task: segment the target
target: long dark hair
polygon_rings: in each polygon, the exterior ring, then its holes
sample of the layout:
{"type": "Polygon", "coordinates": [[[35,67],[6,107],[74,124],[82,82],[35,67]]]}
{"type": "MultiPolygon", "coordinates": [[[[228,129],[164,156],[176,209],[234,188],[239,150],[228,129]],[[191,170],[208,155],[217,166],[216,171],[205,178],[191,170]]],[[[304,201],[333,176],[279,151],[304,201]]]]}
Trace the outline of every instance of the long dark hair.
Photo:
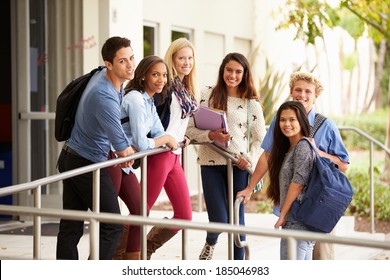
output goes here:
{"type": "Polygon", "coordinates": [[[144,58],[143,58],[137,66],[134,74],[134,78],[127,84],[124,90],[125,90],[125,94],[126,94],[132,90],[136,90],[141,92],[145,90],[144,82],[145,82],[143,79],[148,73],[153,66],[159,63],[163,63],[165,66],[167,70],[167,82],[164,87],[161,94],[166,95],[171,85],[171,81],[169,69],[167,65],[162,58],[152,55],[144,58]]]}
{"type": "Polygon", "coordinates": [[[294,101],[289,101],[282,104],[279,108],[277,113],[276,118],[273,134],[273,143],[270,155],[268,161],[269,173],[270,181],[269,185],[267,189],[267,195],[273,202],[278,204],[280,201],[280,196],[279,175],[285,156],[289,150],[290,146],[289,138],[284,135],[281,130],[280,125],[280,119],[281,113],[285,110],[290,109],[296,112],[297,119],[301,128],[301,132],[302,136],[309,137],[310,131],[310,125],[308,121],[307,114],[304,106],[300,102],[294,101]]]}
{"type": "Polygon", "coordinates": [[[211,93],[209,101],[209,106],[218,109],[222,110],[227,111],[227,102],[228,96],[227,91],[226,84],[223,77],[226,64],[233,60],[239,63],[244,68],[244,72],[242,80],[238,87],[238,91],[240,94],[241,98],[245,99],[249,98],[250,99],[259,99],[255,88],[251,71],[249,63],[245,56],[239,53],[230,53],[225,56],[220,66],[218,75],[217,82],[211,93]]]}

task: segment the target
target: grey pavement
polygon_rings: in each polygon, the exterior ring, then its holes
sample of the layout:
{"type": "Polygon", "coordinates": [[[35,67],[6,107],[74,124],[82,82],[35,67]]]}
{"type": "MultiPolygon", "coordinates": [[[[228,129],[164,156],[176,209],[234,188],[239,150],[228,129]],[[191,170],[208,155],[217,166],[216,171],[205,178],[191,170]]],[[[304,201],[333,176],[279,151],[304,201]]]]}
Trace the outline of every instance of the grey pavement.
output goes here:
{"type": "MultiPolygon", "coordinates": [[[[24,235],[0,234],[0,259],[5,260],[28,260],[33,258],[33,241],[32,236],[24,235]]],[[[247,238],[251,260],[279,260],[279,245],[280,239],[271,237],[265,237],[249,235],[247,238]]],[[[339,245],[335,244],[335,259],[340,260],[358,260],[381,259],[389,259],[390,252],[378,249],[339,245]]],[[[182,244],[182,236],[179,232],[178,234],[157,251],[152,257],[153,260],[181,260],[182,244]]],[[[380,233],[373,234],[354,231],[354,217],[342,217],[336,228],[336,235],[341,236],[346,236],[379,240],[385,240],[386,236],[380,233]]],[[[206,234],[204,231],[192,230],[188,230],[187,259],[192,260],[197,260],[200,252],[204,244],[206,234]]],[[[251,227],[268,228],[272,228],[276,220],[275,216],[271,214],[266,214],[246,213],[246,224],[251,227]]],[[[41,251],[41,258],[45,260],[55,260],[56,237],[50,236],[42,236],[41,251]]],[[[222,233],[216,246],[213,259],[218,260],[228,260],[228,255],[227,244],[228,236],[226,233],[222,233]]],[[[82,237],[79,246],[80,259],[87,259],[89,254],[89,242],[88,233],[82,237]]],[[[171,217],[173,212],[169,211],[158,211],[152,210],[150,216],[156,218],[171,217]]],[[[207,222],[207,212],[193,212],[193,221],[200,222],[207,222]]],[[[14,222],[0,225],[0,230],[4,230],[21,226],[19,222],[14,222]]],[[[26,226],[25,222],[22,226],[26,226]]]]}

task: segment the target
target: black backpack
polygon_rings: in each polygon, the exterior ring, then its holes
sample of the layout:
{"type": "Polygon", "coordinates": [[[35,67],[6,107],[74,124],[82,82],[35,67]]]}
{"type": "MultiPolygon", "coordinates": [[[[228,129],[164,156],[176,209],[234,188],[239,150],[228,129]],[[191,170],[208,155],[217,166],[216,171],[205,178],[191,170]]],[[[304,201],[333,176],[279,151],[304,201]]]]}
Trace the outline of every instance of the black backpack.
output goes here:
{"type": "Polygon", "coordinates": [[[68,140],[71,134],[72,129],[74,125],[76,112],[81,96],[85,89],[88,83],[91,78],[97,71],[101,71],[105,66],[99,66],[88,73],[83,75],[78,78],[71,81],[64,89],[60,94],[57,99],[56,107],[55,124],[55,136],[56,140],[60,142],[68,140]]]}

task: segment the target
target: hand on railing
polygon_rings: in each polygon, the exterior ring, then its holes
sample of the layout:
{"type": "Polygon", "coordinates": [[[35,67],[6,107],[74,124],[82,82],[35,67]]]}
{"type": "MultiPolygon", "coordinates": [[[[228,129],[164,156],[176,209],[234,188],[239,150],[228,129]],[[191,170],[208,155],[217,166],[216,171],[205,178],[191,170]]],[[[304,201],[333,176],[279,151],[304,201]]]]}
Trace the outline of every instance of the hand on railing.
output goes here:
{"type": "MultiPolygon", "coordinates": [[[[124,150],[120,152],[115,151],[114,153],[116,156],[117,157],[126,157],[134,154],[135,152],[135,150],[130,146],[124,150]]],[[[134,160],[131,160],[123,163],[121,163],[121,167],[123,168],[127,168],[133,165],[134,164],[134,160]]]]}
{"type": "Polygon", "coordinates": [[[249,173],[249,168],[251,167],[250,162],[244,157],[240,155],[236,155],[237,160],[235,164],[239,169],[243,170],[247,170],[249,173]]]}

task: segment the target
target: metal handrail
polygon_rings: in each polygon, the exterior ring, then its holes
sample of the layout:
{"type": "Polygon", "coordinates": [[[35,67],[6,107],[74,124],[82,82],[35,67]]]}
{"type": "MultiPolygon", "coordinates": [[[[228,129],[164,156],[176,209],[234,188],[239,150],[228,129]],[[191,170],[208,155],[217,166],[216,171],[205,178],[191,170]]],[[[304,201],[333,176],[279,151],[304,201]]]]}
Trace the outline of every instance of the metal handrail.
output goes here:
{"type": "MultiPolygon", "coordinates": [[[[4,205],[0,205],[0,213],[5,213],[9,214],[33,216],[62,218],[72,220],[82,220],[121,224],[150,225],[154,225],[171,228],[180,228],[185,229],[227,232],[233,234],[247,234],[259,236],[263,236],[288,239],[288,243],[291,239],[298,240],[312,240],[324,242],[329,242],[338,244],[382,249],[385,250],[390,250],[390,243],[385,241],[381,241],[369,239],[345,237],[341,237],[332,235],[314,232],[295,230],[289,230],[287,231],[263,228],[258,228],[239,225],[234,225],[212,222],[206,223],[177,219],[161,219],[132,215],[124,216],[119,214],[107,213],[99,213],[71,210],[47,209],[40,209],[33,207],[16,206],[4,205]]],[[[98,231],[90,233],[90,238],[98,243],[98,231]]]]}
{"type": "MultiPolygon", "coordinates": [[[[230,224],[239,225],[239,208],[242,201],[242,197],[236,198],[233,197],[233,182],[231,178],[228,182],[228,200],[230,224]],[[234,204],[232,203],[234,199],[234,204]]],[[[219,154],[227,159],[227,163],[229,168],[228,171],[228,179],[233,176],[231,168],[233,164],[234,164],[239,160],[222,148],[218,146],[213,143],[206,143],[190,142],[193,144],[197,144],[206,145],[213,150],[219,154]]],[[[233,239],[230,233],[228,237],[229,239],[228,243],[229,245],[229,253],[232,255],[233,248],[231,240],[234,239],[234,244],[239,248],[244,248],[245,259],[249,261],[249,243],[246,241],[241,241],[240,234],[233,235],[233,239]]],[[[251,167],[247,167],[245,170],[251,175],[254,173],[251,167]]]]}
{"type": "Polygon", "coordinates": [[[374,179],[374,168],[373,157],[374,149],[373,144],[375,144],[381,148],[386,152],[389,157],[390,155],[390,149],[388,148],[383,144],[374,138],[363,131],[355,127],[345,126],[341,126],[340,125],[339,130],[350,130],[355,132],[364,137],[368,140],[370,141],[369,165],[370,173],[370,220],[371,224],[370,228],[370,232],[373,233],[375,232],[375,225],[374,221],[375,213],[375,200],[374,179]]]}
{"type": "MultiPolygon", "coordinates": [[[[96,173],[102,168],[108,167],[112,165],[116,165],[133,159],[146,157],[155,154],[168,151],[168,148],[158,148],[156,149],[140,152],[128,157],[114,159],[65,172],[40,179],[34,181],[13,186],[5,187],[0,189],[0,197],[26,190],[33,190],[34,198],[34,207],[27,207],[0,205],[0,213],[34,215],[34,259],[40,259],[40,240],[41,234],[40,229],[42,216],[51,217],[60,217],[69,219],[84,220],[90,221],[91,225],[90,234],[91,252],[90,259],[96,259],[98,255],[98,250],[97,245],[91,246],[98,243],[98,235],[97,224],[101,221],[119,222],[123,224],[128,223],[139,224],[145,226],[149,224],[183,228],[183,233],[185,233],[185,229],[202,229],[212,231],[221,231],[228,232],[230,236],[235,233],[239,236],[239,234],[250,234],[275,237],[286,237],[291,246],[298,239],[306,239],[350,245],[388,249],[390,245],[386,242],[351,238],[345,239],[338,237],[315,233],[301,234],[301,232],[294,233],[294,231],[285,234],[281,231],[257,229],[252,229],[234,224],[225,225],[210,223],[208,225],[191,222],[191,226],[187,225],[188,221],[174,220],[157,220],[143,216],[132,216],[124,217],[119,214],[81,212],[65,210],[41,209],[41,186],[66,179],[75,176],[88,172],[95,172],[94,177],[99,177],[96,173]],[[110,215],[109,219],[106,215],[110,215]]],[[[387,154],[390,154],[389,149],[375,139],[360,130],[353,127],[340,127],[340,129],[347,129],[352,130],[364,136],[371,141],[370,158],[372,164],[373,142],[384,149],[387,154]]],[[[223,151],[228,161],[235,163],[237,159],[222,149],[215,145],[207,143],[212,149],[223,151]]],[[[249,248],[245,242],[243,245],[246,249],[249,258],[249,248]]],[[[94,193],[95,191],[95,184],[100,180],[95,180],[94,185],[94,193]]],[[[146,167],[146,161],[143,161],[143,167],[146,167]]],[[[141,176],[145,175],[147,171],[143,171],[141,176]]],[[[293,255],[288,257],[295,258],[293,255]]],[[[146,180],[142,180],[144,184],[146,180]]]]}
{"type": "Polygon", "coordinates": [[[155,149],[144,151],[137,152],[132,155],[125,157],[121,157],[89,165],[60,173],[39,179],[29,182],[23,183],[16,185],[4,187],[0,188],[0,197],[12,194],[23,191],[32,190],[36,188],[41,185],[45,185],[56,182],[89,172],[92,172],[98,169],[106,168],[115,165],[119,165],[122,163],[144,157],[168,151],[171,149],[165,147],[161,147],[155,149]]]}
{"type": "MultiPolygon", "coordinates": [[[[370,232],[373,233],[375,232],[375,228],[374,219],[375,215],[374,200],[374,175],[373,167],[374,169],[373,158],[373,144],[377,145],[381,148],[390,156],[390,149],[380,142],[363,131],[355,127],[345,126],[341,126],[337,128],[340,130],[350,130],[355,132],[364,137],[370,141],[370,212],[371,228],[370,232]]],[[[197,144],[205,144],[212,149],[232,162],[233,164],[237,162],[236,158],[225,150],[218,146],[210,143],[194,143],[197,144]]],[[[234,236],[234,241],[237,247],[245,249],[245,253],[246,259],[249,259],[249,244],[245,241],[241,241],[239,233],[234,236]]],[[[240,204],[242,201],[241,197],[235,199],[234,206],[234,224],[238,225],[239,223],[238,213],[240,204]]],[[[251,168],[247,168],[248,173],[252,175],[253,171],[251,168]]],[[[232,200],[229,194],[229,206],[233,204],[232,200]]],[[[229,192],[232,190],[232,186],[228,186],[229,192]]],[[[230,217],[233,215],[232,210],[229,211],[230,217]]]]}
{"type": "Polygon", "coordinates": [[[377,145],[382,149],[390,156],[390,149],[380,142],[368,134],[361,130],[355,127],[347,126],[338,126],[338,129],[341,130],[350,130],[355,132],[364,137],[371,142],[377,145]]]}
{"type": "MultiPolygon", "coordinates": [[[[0,189],[0,197],[24,191],[33,190],[34,207],[37,209],[41,209],[41,186],[56,182],[82,174],[90,172],[93,172],[93,212],[99,213],[99,195],[100,181],[99,179],[100,169],[119,164],[139,158],[143,158],[152,155],[164,152],[171,150],[165,146],[151,150],[141,151],[129,156],[112,159],[71,170],[29,182],[17,185],[4,187],[0,189]]],[[[33,249],[34,259],[40,259],[41,229],[41,216],[34,216],[33,225],[33,249]]],[[[98,259],[99,253],[98,243],[94,238],[90,237],[90,259],[98,259]]],[[[92,236],[97,236],[99,227],[97,220],[90,220],[90,231],[92,236]]],[[[146,192],[143,191],[141,204],[143,208],[141,215],[146,218],[146,192]]],[[[146,171],[141,172],[142,189],[146,190],[146,171]]],[[[141,238],[142,244],[146,244],[145,238],[146,236],[144,233],[141,238]]],[[[143,169],[146,170],[146,161],[142,160],[143,169]]],[[[145,256],[145,248],[142,249],[142,255],[145,256]]],[[[178,143],[182,147],[184,143],[178,143]]],[[[140,230],[143,232],[146,230],[142,229],[140,230]]]]}

